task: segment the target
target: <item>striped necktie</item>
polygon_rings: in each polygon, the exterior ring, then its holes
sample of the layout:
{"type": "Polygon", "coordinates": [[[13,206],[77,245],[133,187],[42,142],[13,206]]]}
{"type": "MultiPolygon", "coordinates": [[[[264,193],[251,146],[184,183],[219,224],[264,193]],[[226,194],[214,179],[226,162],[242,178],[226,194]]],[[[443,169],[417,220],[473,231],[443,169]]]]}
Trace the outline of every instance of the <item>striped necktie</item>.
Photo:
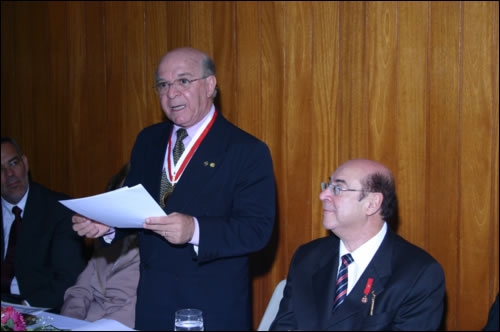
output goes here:
{"type": "Polygon", "coordinates": [[[338,273],[336,284],[336,291],[333,311],[335,311],[344,301],[347,296],[348,282],[348,265],[352,263],[354,260],[350,254],[346,254],[341,257],[342,265],[338,273]]]}

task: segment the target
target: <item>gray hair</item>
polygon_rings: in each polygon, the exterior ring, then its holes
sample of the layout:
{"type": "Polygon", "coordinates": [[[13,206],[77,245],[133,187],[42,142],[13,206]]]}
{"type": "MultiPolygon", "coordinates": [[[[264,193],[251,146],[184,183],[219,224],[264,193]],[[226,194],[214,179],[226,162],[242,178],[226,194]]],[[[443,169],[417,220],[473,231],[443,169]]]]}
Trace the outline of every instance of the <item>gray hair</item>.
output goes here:
{"type": "MultiPolygon", "coordinates": [[[[201,66],[202,76],[206,77],[211,76],[215,76],[216,74],[216,68],[215,64],[211,58],[208,55],[204,54],[201,62],[201,66]]],[[[216,86],[213,93],[211,97],[214,100],[216,96],[218,91],[218,87],[216,86]]]]}
{"type": "Polygon", "coordinates": [[[6,136],[2,136],[1,140],[1,144],[8,143],[12,144],[15,148],[19,156],[23,156],[23,153],[20,147],[14,139],[10,137],[6,136]]]}

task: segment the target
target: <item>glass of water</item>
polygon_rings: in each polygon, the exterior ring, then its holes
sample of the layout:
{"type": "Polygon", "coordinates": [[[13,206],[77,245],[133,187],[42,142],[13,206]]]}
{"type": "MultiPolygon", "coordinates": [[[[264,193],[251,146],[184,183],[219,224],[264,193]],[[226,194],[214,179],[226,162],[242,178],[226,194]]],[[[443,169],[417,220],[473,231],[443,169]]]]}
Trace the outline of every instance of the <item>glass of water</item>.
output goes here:
{"type": "Polygon", "coordinates": [[[175,331],[203,331],[204,329],[202,311],[197,309],[182,309],[175,312],[175,331]]]}

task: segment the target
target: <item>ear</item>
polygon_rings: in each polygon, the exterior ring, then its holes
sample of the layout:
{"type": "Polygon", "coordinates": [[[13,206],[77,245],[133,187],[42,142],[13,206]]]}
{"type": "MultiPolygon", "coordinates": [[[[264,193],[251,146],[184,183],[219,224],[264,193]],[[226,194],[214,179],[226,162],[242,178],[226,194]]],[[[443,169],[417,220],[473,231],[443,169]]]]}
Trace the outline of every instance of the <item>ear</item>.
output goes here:
{"type": "Polygon", "coordinates": [[[381,208],[381,207],[383,200],[383,194],[381,193],[375,192],[377,193],[368,193],[367,202],[368,203],[366,211],[367,215],[371,216],[377,213],[381,208]]]}
{"type": "Polygon", "coordinates": [[[23,162],[25,166],[26,172],[27,174],[29,171],[29,167],[28,160],[26,156],[26,155],[23,154],[22,157],[21,156],[23,162]]]}
{"type": "Polygon", "coordinates": [[[207,97],[209,97],[209,98],[213,96],[216,86],[216,77],[213,75],[210,76],[206,78],[207,86],[206,84],[207,90],[207,97]]]}

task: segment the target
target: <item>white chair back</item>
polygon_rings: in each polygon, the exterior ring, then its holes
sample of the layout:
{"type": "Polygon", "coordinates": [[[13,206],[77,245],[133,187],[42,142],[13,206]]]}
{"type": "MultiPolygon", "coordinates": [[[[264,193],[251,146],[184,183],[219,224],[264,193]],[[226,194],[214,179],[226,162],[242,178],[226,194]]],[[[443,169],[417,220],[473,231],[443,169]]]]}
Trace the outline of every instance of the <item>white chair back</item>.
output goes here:
{"type": "Polygon", "coordinates": [[[270,327],[278,312],[280,303],[283,295],[284,288],[286,284],[286,280],[281,280],[276,287],[266,309],[259,325],[258,331],[268,331],[270,327]]]}

